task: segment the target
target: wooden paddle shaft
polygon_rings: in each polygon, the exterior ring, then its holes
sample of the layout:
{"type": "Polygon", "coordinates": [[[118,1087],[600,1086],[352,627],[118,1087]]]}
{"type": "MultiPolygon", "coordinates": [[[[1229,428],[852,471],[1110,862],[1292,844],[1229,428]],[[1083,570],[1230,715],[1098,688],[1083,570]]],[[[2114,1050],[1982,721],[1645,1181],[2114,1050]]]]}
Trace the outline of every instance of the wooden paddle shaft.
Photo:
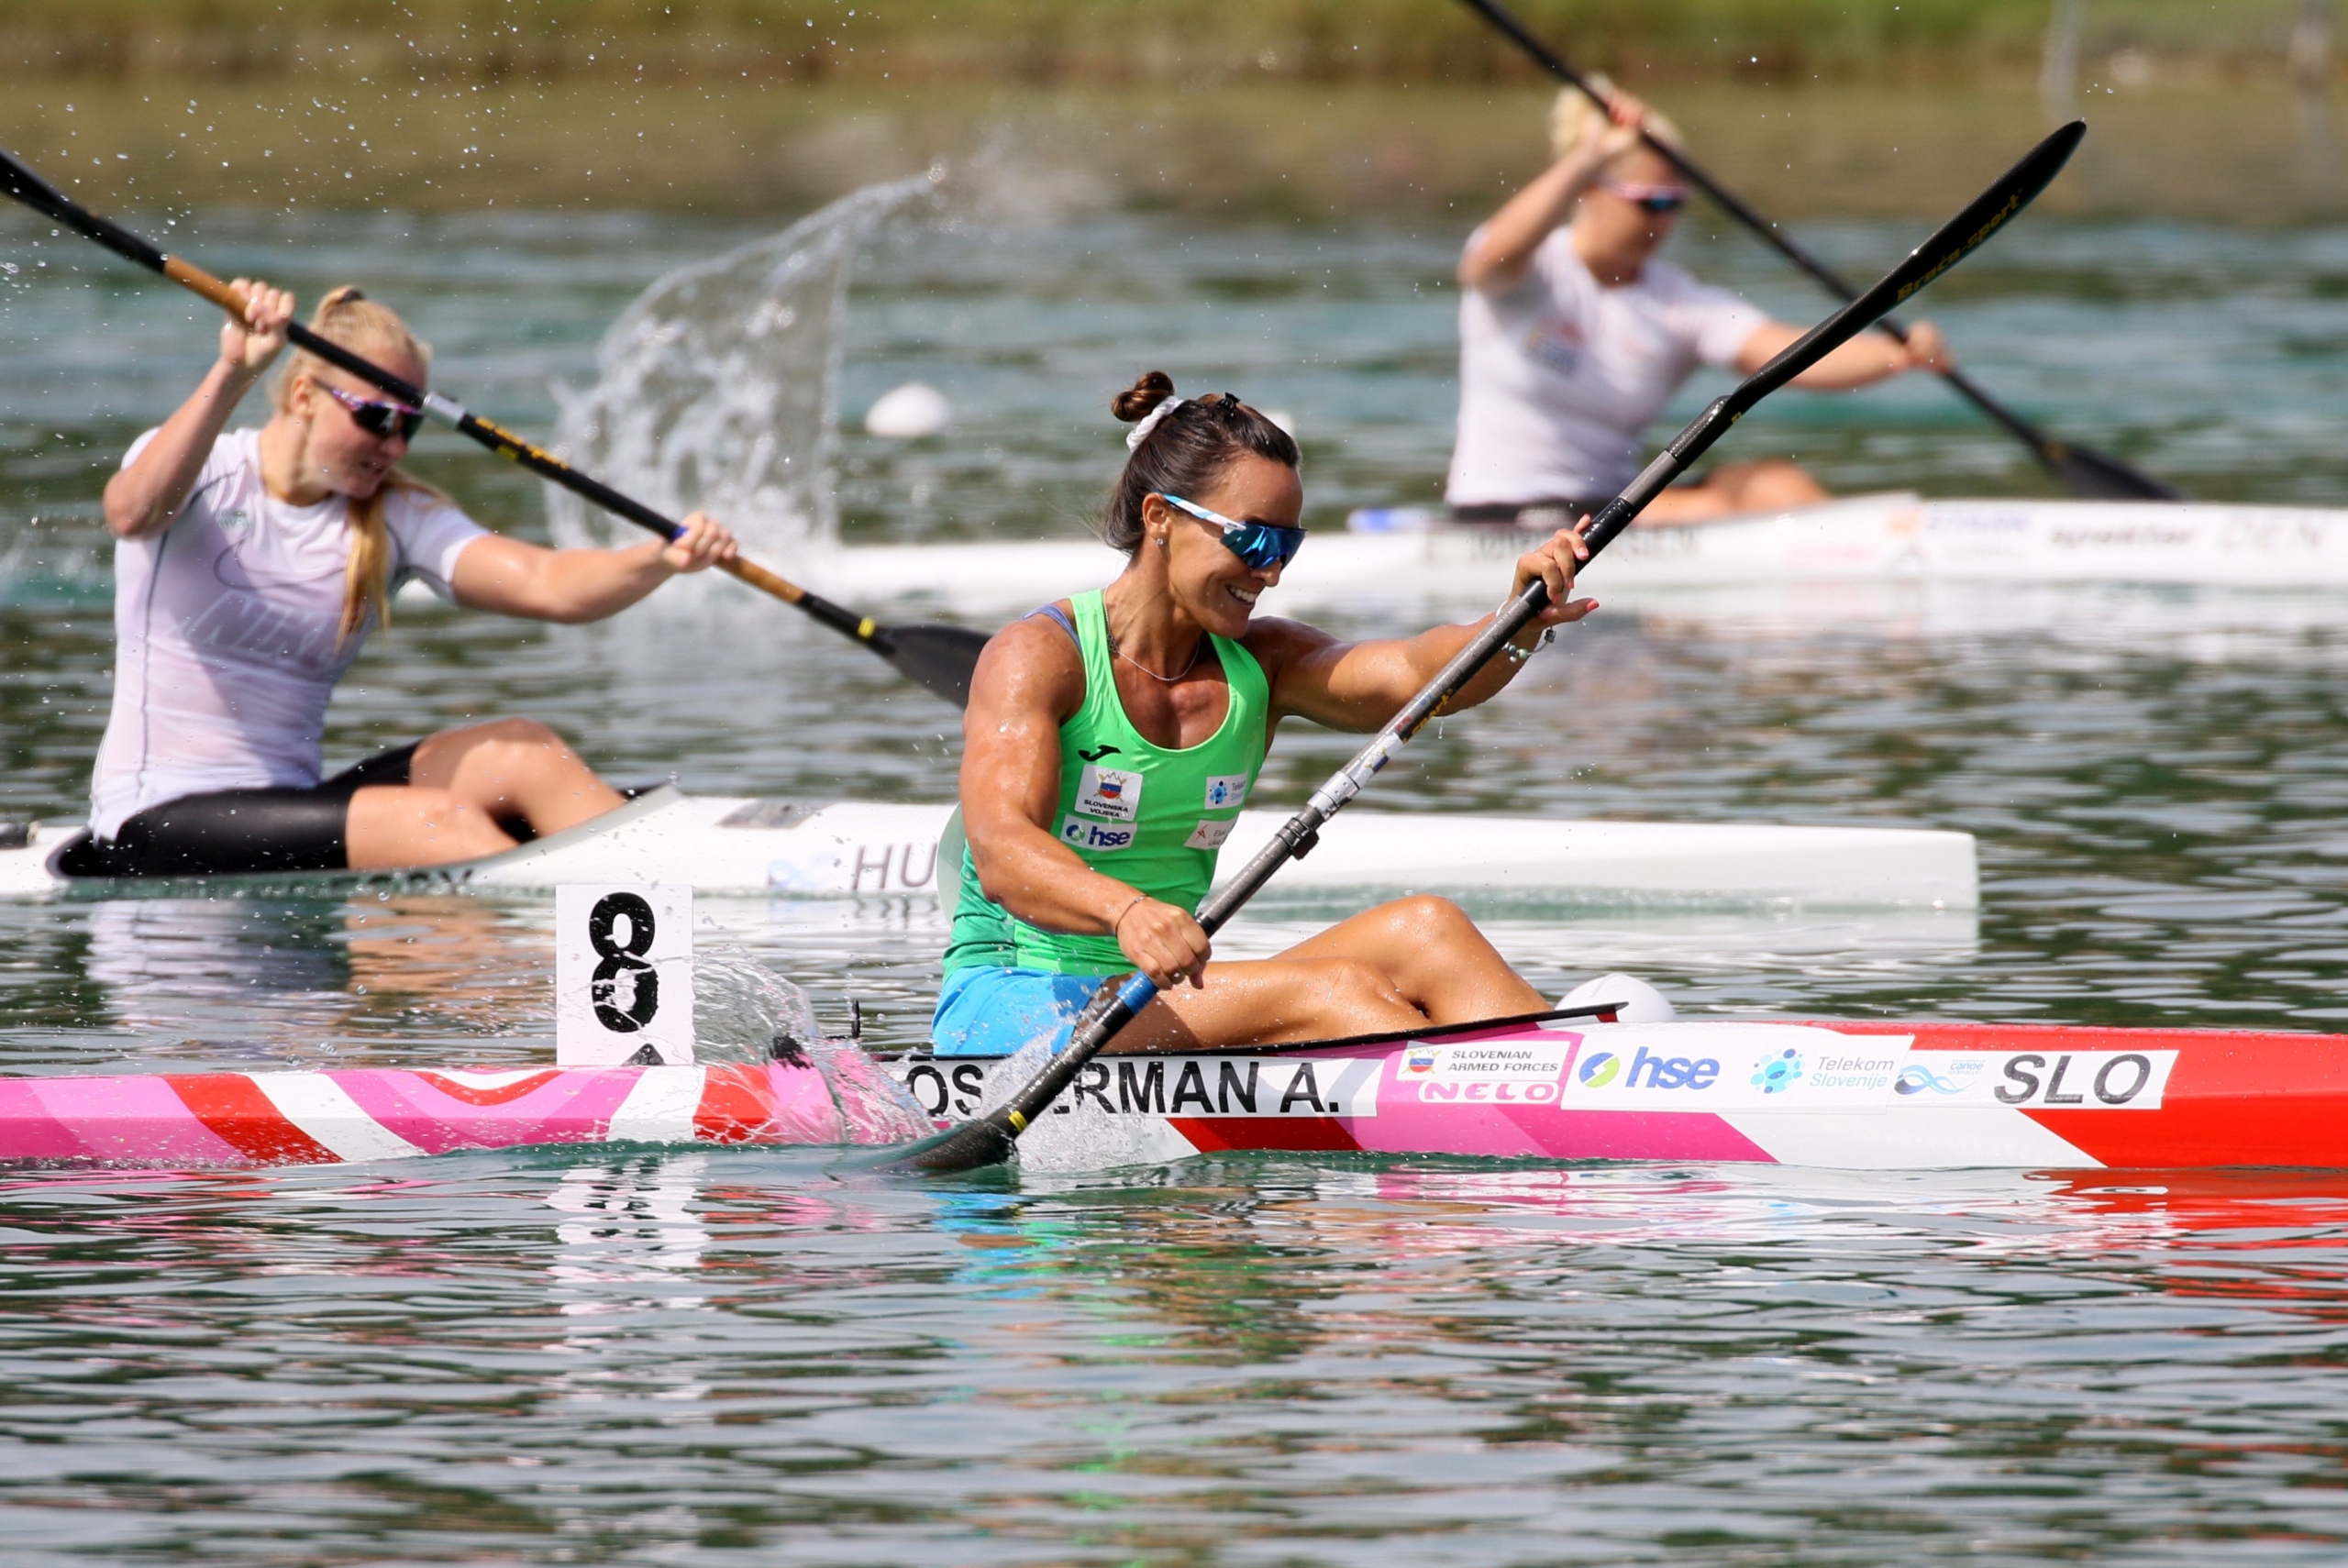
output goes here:
{"type": "MultiPolygon", "coordinates": [[[[580,471],[524,437],[386,371],[296,322],[288,328],[294,344],[447,421],[454,428],[520,465],[570,489],[604,509],[672,540],[681,536],[683,527],[645,505],[580,471]]],[[[832,628],[886,650],[886,637],[876,622],[814,594],[762,565],[740,558],[718,564],[728,575],[807,613],[832,628]]],[[[245,297],[233,286],[180,257],[165,255],[162,269],[164,275],[241,319],[246,308],[245,297]]]]}

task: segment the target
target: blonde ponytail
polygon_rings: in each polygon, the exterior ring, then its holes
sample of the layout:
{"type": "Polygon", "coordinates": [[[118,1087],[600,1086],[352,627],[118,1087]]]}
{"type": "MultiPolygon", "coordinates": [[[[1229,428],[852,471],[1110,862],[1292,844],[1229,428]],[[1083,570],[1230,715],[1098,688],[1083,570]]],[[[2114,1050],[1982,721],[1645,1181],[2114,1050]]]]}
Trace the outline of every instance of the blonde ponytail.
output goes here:
{"type": "MultiPolygon", "coordinates": [[[[1553,105],[1549,119],[1549,133],[1553,159],[1562,159],[1586,137],[1593,135],[1609,118],[1606,111],[1577,87],[1562,88],[1553,105]]],[[[1657,111],[1649,110],[1644,127],[1660,143],[1677,149],[1683,144],[1678,127],[1657,111]]],[[[1611,96],[1615,90],[1610,79],[1599,72],[1590,72],[1587,79],[1600,94],[1611,96]]]]}
{"type": "MultiPolygon", "coordinates": [[[[339,641],[346,643],[361,633],[372,618],[377,624],[388,624],[390,617],[390,575],[393,553],[386,515],[387,502],[395,491],[409,491],[446,502],[444,493],[393,469],[371,497],[349,500],[347,514],[350,533],[339,641]]],[[[429,368],[431,351],[393,311],[367,298],[358,287],[345,284],[322,298],[309,323],[311,330],[336,344],[373,359],[388,355],[410,358],[429,368]]],[[[305,374],[316,380],[329,365],[313,353],[297,349],[289,357],[272,384],[272,401],[280,414],[288,412],[295,381],[305,374]]]]}

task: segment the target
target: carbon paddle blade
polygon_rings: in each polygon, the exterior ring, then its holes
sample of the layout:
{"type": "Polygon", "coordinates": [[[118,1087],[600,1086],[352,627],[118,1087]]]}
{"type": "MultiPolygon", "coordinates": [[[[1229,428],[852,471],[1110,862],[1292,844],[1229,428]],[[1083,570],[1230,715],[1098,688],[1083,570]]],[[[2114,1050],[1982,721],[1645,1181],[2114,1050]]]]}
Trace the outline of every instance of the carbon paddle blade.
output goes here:
{"type": "Polygon", "coordinates": [[[884,655],[903,676],[958,707],[966,707],[977,659],[990,640],[990,635],[969,628],[941,624],[925,624],[886,628],[882,635],[890,647],[884,655]]]}
{"type": "Polygon", "coordinates": [[[1013,1134],[992,1116],[964,1122],[934,1136],[892,1149],[880,1150],[850,1163],[854,1169],[889,1175],[958,1174],[1003,1165],[1011,1160],[1015,1145],[1013,1134]]]}
{"type": "Polygon", "coordinates": [[[2048,469],[2077,497],[2092,500],[2180,502],[2189,499],[2184,492],[2096,450],[2049,439],[2038,454],[2048,469]]]}

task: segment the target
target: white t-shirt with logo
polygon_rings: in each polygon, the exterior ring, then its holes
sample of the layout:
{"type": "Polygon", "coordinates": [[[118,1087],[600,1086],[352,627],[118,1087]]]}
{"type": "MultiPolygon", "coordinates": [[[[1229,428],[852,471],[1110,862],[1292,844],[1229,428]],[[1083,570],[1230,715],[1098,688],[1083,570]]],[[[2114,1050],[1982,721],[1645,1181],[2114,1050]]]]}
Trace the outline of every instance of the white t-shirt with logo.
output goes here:
{"type": "MultiPolygon", "coordinates": [[[[261,481],[256,429],[219,436],[181,514],[159,535],[116,542],[115,562],[117,658],[112,710],[94,768],[92,828],[107,838],[136,812],[189,794],[230,789],[310,786],[321,781],[323,719],[334,687],[355,658],[373,624],[339,640],[349,539],[346,497],[298,507],[270,497],[261,481]]],[[[457,558],[483,530],[446,502],[404,489],[387,498],[384,514],[393,547],[393,587],[415,577],[447,599],[457,558]]],[[[126,467],[157,434],[150,430],[129,448],[126,467]]]]}
{"type": "Polygon", "coordinates": [[[1635,282],[1611,288],[1600,285],[1573,249],[1570,228],[1560,226],[1538,246],[1526,277],[1507,290],[1465,290],[1460,309],[1461,390],[1457,438],[1447,480],[1446,502],[1456,506],[1604,497],[1621,490],[1643,467],[1642,433],[1697,366],[1730,367],[1750,335],[1769,318],[1729,292],[1699,283],[1680,267],[1651,259],[1635,282]]]}

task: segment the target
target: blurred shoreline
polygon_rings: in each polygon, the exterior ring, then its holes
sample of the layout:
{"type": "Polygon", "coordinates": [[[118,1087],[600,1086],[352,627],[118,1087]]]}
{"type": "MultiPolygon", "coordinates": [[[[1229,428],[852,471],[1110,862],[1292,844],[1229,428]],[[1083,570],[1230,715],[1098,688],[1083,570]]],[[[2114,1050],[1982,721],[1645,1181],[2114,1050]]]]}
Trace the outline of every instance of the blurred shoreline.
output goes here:
{"type": "MultiPolygon", "coordinates": [[[[1541,165],[1547,91],[1533,84],[1432,87],[1264,83],[1209,89],[747,83],[727,87],[514,83],[300,90],[280,82],[188,84],[78,82],[0,94],[0,141],[82,200],[158,225],[196,210],[442,212],[489,207],[604,212],[798,214],[857,187],[933,167],[998,184],[991,208],[1171,210],[1223,220],[1309,221],[1479,216],[1541,165]]],[[[1785,88],[1711,82],[1656,92],[1713,170],[1772,216],[1927,217],[1951,210],[2047,127],[2050,110],[2028,89],[1835,84],[1785,88]]],[[[2341,216],[2348,104],[2328,92],[2147,86],[2080,95],[2090,139],[2041,208],[2051,215],[2162,217],[2260,226],[2330,222],[2341,216]]],[[[33,221],[0,207],[0,226],[33,221]]]]}
{"type": "MultiPolygon", "coordinates": [[[[1077,0],[934,0],[918,7],[800,0],[11,0],[0,16],[0,72],[47,80],[352,82],[816,82],[1228,84],[1238,80],[1469,82],[1532,79],[1524,61],[1450,0],[1188,0],[1179,7],[1077,0]]],[[[2210,82],[2324,73],[2323,14],[2298,0],[2151,0],[2050,11],[2049,0],[1514,0],[1524,19],[1578,61],[1637,81],[1935,80],[2017,86],[2034,81],[2050,50],[2098,76],[2210,82]]]]}

